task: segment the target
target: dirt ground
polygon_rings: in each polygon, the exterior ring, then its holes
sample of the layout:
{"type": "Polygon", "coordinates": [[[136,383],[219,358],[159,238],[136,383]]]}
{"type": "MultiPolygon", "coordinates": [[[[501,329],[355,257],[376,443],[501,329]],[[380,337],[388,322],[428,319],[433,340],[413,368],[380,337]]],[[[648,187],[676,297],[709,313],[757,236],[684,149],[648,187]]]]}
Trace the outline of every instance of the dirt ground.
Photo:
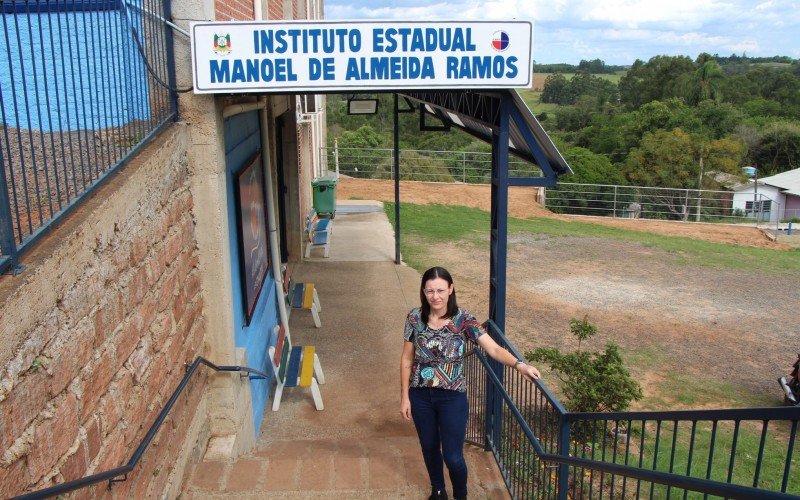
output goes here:
{"type": "MultiPolygon", "coordinates": [[[[509,237],[506,333],[522,351],[543,345],[570,350],[576,348],[568,329],[569,319],[587,314],[600,331],[585,347],[599,350],[608,340],[618,343],[629,357],[634,375],[641,381],[650,407],[773,405],[780,404],[781,393],[775,378],[788,373],[800,344],[800,275],[788,273],[776,276],[742,270],[718,269],[685,264],[675,255],[641,244],[600,238],[553,237],[536,234],[516,234],[509,237]],[[691,402],[680,399],[688,386],[703,394],[691,402]]],[[[457,276],[458,301],[481,318],[487,315],[489,256],[487,245],[438,245],[429,248],[431,261],[440,262],[457,276]]],[[[584,221],[624,227],[632,229],[765,248],[782,248],[756,229],[721,225],[590,218],[579,218],[584,221]]],[[[401,187],[401,201],[420,203],[455,203],[489,210],[489,186],[414,183],[405,181],[401,187]]],[[[341,178],[337,193],[340,198],[393,200],[392,182],[341,178]]],[[[510,213],[518,217],[540,216],[576,219],[552,214],[533,203],[533,189],[515,188],[510,193],[510,213]]]]}

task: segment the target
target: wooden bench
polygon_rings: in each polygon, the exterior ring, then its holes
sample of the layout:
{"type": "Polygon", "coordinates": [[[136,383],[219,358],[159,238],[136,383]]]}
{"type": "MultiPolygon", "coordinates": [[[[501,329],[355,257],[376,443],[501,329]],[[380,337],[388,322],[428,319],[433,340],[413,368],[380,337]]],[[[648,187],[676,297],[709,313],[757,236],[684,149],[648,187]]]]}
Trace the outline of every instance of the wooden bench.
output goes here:
{"type": "Polygon", "coordinates": [[[323,255],[325,258],[329,257],[329,253],[332,230],[332,218],[320,218],[312,207],[305,220],[304,232],[307,234],[307,243],[305,253],[305,258],[309,258],[313,248],[323,248],[323,255]]]}
{"type": "Polygon", "coordinates": [[[288,265],[284,268],[283,281],[284,292],[286,299],[288,315],[292,309],[303,309],[310,310],[316,327],[321,328],[321,322],[319,314],[321,307],[317,291],[313,283],[306,282],[302,283],[295,282],[291,274],[291,269],[288,265]]]}
{"type": "Polygon", "coordinates": [[[276,346],[268,348],[276,382],[276,388],[272,407],[272,411],[278,411],[284,388],[289,387],[301,387],[310,388],[316,409],[323,410],[324,408],[319,385],[324,383],[324,376],[315,347],[311,345],[301,346],[292,345],[290,337],[282,325],[276,325],[273,330],[277,335],[276,346]]]}

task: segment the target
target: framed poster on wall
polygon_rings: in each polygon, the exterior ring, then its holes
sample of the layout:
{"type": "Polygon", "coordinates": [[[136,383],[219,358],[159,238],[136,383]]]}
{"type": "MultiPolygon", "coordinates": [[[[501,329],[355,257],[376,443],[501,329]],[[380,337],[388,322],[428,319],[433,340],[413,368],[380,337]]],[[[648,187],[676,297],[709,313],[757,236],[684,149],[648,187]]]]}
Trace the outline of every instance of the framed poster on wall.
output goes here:
{"type": "Polygon", "coordinates": [[[269,254],[267,246],[267,234],[265,193],[261,153],[255,155],[237,175],[236,184],[237,229],[239,237],[240,272],[245,312],[245,324],[249,324],[269,268],[269,254]]]}

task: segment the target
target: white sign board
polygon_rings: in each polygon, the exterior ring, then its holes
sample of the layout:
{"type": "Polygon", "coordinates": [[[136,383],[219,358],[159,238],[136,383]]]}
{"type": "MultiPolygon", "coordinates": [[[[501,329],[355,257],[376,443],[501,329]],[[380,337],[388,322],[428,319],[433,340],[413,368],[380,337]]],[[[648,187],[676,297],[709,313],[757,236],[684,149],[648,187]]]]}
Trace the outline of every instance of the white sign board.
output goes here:
{"type": "Polygon", "coordinates": [[[348,22],[200,22],[190,24],[194,93],[311,92],[385,89],[510,88],[530,87],[532,79],[532,23],[525,21],[490,22],[402,22],[386,21],[348,22]]]}

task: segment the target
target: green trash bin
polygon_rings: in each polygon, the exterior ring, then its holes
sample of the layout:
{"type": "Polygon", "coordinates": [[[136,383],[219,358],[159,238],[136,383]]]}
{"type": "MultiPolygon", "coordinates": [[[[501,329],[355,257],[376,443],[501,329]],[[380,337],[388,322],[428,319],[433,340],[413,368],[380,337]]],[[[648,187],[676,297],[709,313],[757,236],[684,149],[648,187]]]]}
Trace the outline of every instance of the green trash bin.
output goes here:
{"type": "Polygon", "coordinates": [[[336,194],[337,179],[335,175],[329,175],[318,178],[312,180],[313,196],[313,207],[318,214],[333,217],[335,216],[336,194]]]}

